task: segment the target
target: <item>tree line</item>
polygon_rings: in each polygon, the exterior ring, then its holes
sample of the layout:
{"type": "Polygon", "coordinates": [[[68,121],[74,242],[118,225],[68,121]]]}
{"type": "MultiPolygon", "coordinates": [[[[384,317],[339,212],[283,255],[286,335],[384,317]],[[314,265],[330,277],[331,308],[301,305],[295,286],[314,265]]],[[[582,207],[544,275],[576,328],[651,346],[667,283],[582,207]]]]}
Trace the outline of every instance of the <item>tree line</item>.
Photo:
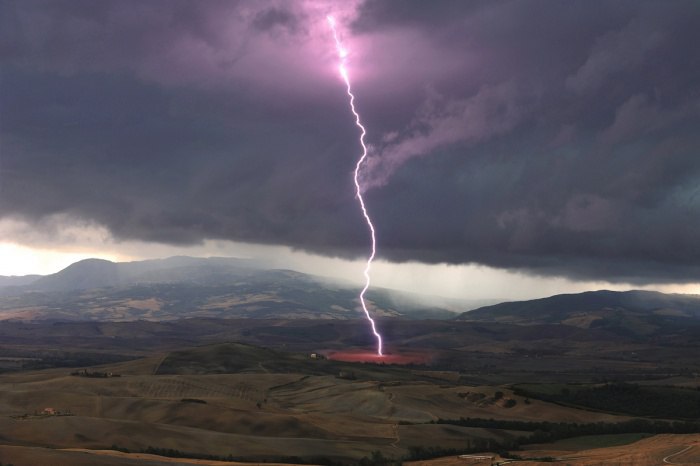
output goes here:
{"type": "Polygon", "coordinates": [[[637,384],[622,382],[615,382],[597,386],[576,386],[564,387],[557,393],[546,393],[538,391],[536,387],[532,388],[517,386],[513,388],[514,393],[522,396],[536,398],[546,401],[563,404],[574,405],[602,411],[622,413],[637,416],[645,416],[663,418],[686,419],[700,419],[700,391],[686,388],[655,386],[642,386],[637,384]]]}
{"type": "Polygon", "coordinates": [[[499,446],[514,449],[522,445],[536,443],[547,443],[568,438],[591,435],[602,435],[636,433],[660,434],[665,433],[679,434],[700,433],[700,422],[694,421],[666,421],[643,419],[636,419],[620,422],[570,423],[564,422],[503,420],[476,418],[462,418],[456,419],[439,419],[430,423],[456,425],[466,427],[470,427],[525,431],[531,433],[513,439],[499,446]]]}

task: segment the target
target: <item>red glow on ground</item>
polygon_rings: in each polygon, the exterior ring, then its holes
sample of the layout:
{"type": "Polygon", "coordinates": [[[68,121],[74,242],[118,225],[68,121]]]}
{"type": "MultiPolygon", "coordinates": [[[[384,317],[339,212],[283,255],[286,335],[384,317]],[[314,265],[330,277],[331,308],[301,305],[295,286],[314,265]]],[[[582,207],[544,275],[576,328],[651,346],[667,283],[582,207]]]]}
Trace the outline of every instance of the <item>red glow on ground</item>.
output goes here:
{"type": "Polygon", "coordinates": [[[380,364],[382,363],[387,364],[424,364],[429,362],[432,358],[432,354],[425,352],[414,351],[400,352],[388,352],[382,356],[377,355],[376,352],[361,349],[355,350],[329,350],[322,352],[329,360],[333,360],[345,362],[358,362],[380,364]]]}

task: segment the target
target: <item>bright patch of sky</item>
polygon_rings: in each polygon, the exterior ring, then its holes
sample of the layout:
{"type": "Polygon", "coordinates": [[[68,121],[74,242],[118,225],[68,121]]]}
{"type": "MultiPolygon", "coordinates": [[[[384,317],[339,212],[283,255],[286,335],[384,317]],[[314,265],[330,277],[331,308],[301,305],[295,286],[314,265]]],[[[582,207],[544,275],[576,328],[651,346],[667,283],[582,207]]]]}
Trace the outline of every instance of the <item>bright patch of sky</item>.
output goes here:
{"type": "MultiPolygon", "coordinates": [[[[361,284],[364,259],[351,260],[327,257],[296,250],[285,246],[273,246],[226,241],[205,241],[200,245],[178,246],[132,241],[115,241],[104,228],[86,225],[63,228],[54,225],[41,232],[17,221],[0,221],[0,233],[23,231],[28,244],[0,242],[0,275],[48,274],[57,272],[75,262],[89,258],[99,258],[115,261],[127,261],[162,258],[178,255],[201,257],[217,256],[255,259],[272,268],[287,268],[306,273],[361,284]]],[[[601,281],[574,281],[559,277],[543,277],[478,265],[425,264],[416,262],[393,263],[380,259],[372,265],[372,285],[377,286],[456,299],[501,299],[505,300],[538,298],[563,293],[571,293],[601,289],[618,290],[643,289],[674,293],[700,293],[700,284],[666,284],[639,286],[601,281]]]]}

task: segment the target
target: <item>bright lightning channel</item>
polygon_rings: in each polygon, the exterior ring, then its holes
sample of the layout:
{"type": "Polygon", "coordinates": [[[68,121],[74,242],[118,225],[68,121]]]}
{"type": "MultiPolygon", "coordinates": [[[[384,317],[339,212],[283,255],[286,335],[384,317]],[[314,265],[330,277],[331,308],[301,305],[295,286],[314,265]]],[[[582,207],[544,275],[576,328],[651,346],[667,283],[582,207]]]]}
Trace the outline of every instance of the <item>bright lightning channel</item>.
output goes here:
{"type": "Polygon", "coordinates": [[[370,286],[370,268],[376,254],[376,242],[375,229],[367,210],[362,194],[359,179],[359,172],[361,167],[368,155],[368,151],[364,139],[366,135],[366,130],[355,107],[355,97],[352,91],[349,75],[345,64],[345,60],[348,54],[347,49],[344,48],[340,40],[337,32],[335,19],[330,15],[326,17],[332,31],[338,55],[340,61],[339,70],[341,76],[346,86],[346,91],[348,95],[351,111],[355,118],[355,123],[361,132],[359,140],[363,150],[361,157],[358,160],[354,172],[354,182],[356,190],[356,195],[370,232],[371,240],[371,253],[368,257],[364,271],[365,284],[359,296],[362,307],[367,319],[369,320],[373,333],[377,341],[377,354],[383,357],[383,344],[382,337],[377,330],[375,322],[370,315],[365,300],[365,294],[370,286]]]}

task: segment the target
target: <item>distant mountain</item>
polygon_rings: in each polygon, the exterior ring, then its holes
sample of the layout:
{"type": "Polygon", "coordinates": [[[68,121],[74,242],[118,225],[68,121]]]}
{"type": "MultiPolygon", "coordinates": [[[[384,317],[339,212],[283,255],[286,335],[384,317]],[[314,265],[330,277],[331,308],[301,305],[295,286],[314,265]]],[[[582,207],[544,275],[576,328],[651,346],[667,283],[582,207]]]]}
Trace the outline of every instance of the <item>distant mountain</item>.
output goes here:
{"type": "Polygon", "coordinates": [[[577,294],[563,294],[545,298],[526,301],[509,302],[483,307],[463,313],[457,318],[462,320],[532,325],[537,324],[562,324],[585,328],[606,328],[616,332],[637,335],[652,335],[660,326],[679,325],[690,320],[700,319],[700,295],[668,294],[650,291],[633,291],[619,292],[603,290],[586,292],[577,294]]]}
{"type": "Polygon", "coordinates": [[[103,287],[110,286],[115,286],[119,284],[119,279],[117,269],[117,264],[106,260],[98,259],[87,259],[71,265],[57,273],[42,277],[29,285],[28,288],[37,291],[65,291],[103,287]]]}
{"type": "Polygon", "coordinates": [[[42,277],[41,275],[27,275],[23,276],[0,276],[0,288],[9,287],[13,287],[29,285],[42,277]]]}
{"type": "Polygon", "coordinates": [[[100,259],[88,259],[77,262],[54,274],[42,277],[30,283],[27,289],[33,291],[69,291],[111,287],[120,287],[151,283],[197,283],[211,285],[229,282],[248,273],[257,266],[254,262],[242,259],[228,258],[198,258],[179,256],[163,259],[118,263],[100,259]]]}
{"type": "MultiPolygon", "coordinates": [[[[346,319],[362,317],[357,308],[358,286],[289,270],[269,269],[254,261],[230,258],[207,258],[173,257],[167,259],[120,263],[97,259],[84,260],[73,264],[57,273],[39,278],[26,285],[0,290],[0,319],[97,320],[169,320],[188,317],[305,318],[346,319]]],[[[374,314],[381,317],[405,316],[412,318],[453,318],[455,314],[449,310],[460,305],[455,301],[427,305],[431,298],[392,290],[372,288],[367,296],[374,314]]],[[[469,303],[464,301],[460,309],[469,308],[469,303]]]]}

